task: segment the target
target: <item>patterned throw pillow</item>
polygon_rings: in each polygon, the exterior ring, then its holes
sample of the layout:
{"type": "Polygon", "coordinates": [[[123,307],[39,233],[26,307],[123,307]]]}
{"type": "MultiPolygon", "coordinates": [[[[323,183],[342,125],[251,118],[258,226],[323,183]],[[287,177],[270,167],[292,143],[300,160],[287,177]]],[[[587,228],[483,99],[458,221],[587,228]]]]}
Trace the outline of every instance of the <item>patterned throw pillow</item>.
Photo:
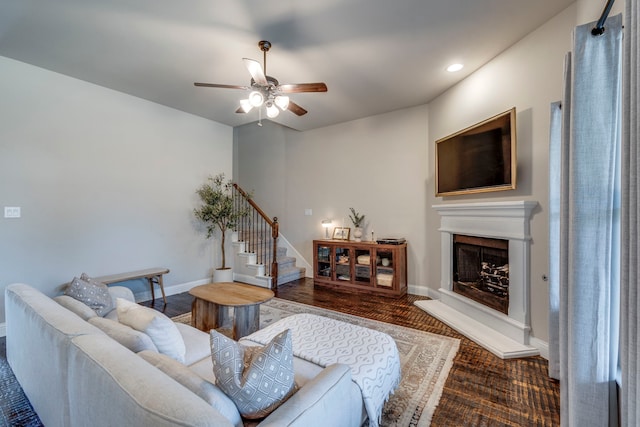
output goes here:
{"type": "Polygon", "coordinates": [[[79,278],[75,277],[65,290],[64,294],[84,303],[96,312],[99,316],[103,316],[113,309],[113,304],[111,296],[106,285],[94,280],[88,281],[81,278],[86,275],[84,275],[79,278]]]}
{"type": "Polygon", "coordinates": [[[213,367],[213,372],[216,378],[216,384],[233,400],[242,416],[249,419],[253,419],[265,417],[290,397],[296,390],[294,379],[292,345],[290,329],[283,331],[264,347],[245,347],[214,330],[210,330],[213,367]]]}

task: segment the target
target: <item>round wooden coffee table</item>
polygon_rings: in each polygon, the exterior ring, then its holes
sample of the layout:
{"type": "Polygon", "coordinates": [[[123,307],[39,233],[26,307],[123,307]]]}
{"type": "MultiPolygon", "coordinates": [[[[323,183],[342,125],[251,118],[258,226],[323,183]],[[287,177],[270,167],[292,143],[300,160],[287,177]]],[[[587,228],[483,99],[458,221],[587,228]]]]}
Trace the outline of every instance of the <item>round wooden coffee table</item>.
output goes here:
{"type": "Polygon", "coordinates": [[[234,307],[233,326],[233,338],[237,340],[258,330],[260,321],[260,305],[274,297],[274,293],[268,289],[246,284],[231,282],[224,282],[198,286],[191,289],[189,293],[195,297],[192,306],[192,326],[205,332],[225,325],[229,319],[229,307],[234,307]]]}

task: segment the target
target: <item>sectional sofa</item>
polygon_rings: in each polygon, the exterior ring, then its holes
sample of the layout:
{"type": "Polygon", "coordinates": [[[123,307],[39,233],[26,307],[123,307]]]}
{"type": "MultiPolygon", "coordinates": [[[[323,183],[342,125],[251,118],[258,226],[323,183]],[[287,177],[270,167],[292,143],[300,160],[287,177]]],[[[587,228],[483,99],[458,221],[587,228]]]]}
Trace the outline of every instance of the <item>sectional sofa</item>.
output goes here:
{"type": "MultiPolygon", "coordinates": [[[[5,289],[5,307],[7,331],[7,358],[11,367],[38,415],[47,427],[91,426],[96,427],[126,426],[242,426],[244,422],[227,396],[216,387],[212,367],[209,334],[183,324],[176,324],[186,346],[185,361],[181,363],[158,353],[144,336],[108,321],[118,319],[114,309],[103,317],[64,296],[51,298],[28,284],[12,284],[5,289]]],[[[366,418],[360,391],[353,382],[348,366],[337,364],[324,368],[296,358],[294,364],[296,384],[300,387],[296,393],[264,419],[248,424],[263,426],[314,426],[353,427],[361,425],[366,418]]],[[[130,289],[113,285],[109,290],[113,297],[134,301],[130,289]]]]}

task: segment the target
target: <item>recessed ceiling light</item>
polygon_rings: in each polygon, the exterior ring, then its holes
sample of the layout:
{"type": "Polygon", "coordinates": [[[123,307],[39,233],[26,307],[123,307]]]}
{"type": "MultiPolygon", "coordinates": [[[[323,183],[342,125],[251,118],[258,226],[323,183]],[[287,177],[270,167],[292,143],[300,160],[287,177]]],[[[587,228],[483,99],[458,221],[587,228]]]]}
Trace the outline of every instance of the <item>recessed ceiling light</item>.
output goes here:
{"type": "Polygon", "coordinates": [[[449,72],[455,72],[460,70],[463,68],[463,64],[457,63],[449,65],[446,70],[449,72]]]}

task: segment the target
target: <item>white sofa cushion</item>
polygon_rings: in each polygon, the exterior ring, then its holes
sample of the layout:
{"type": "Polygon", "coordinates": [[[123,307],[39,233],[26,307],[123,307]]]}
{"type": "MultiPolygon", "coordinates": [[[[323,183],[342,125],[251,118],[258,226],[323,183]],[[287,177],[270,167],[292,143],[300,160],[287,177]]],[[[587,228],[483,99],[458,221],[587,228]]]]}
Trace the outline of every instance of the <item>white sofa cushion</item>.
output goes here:
{"type": "Polygon", "coordinates": [[[189,366],[205,358],[211,361],[211,353],[209,333],[199,330],[189,325],[177,322],[174,322],[180,333],[184,341],[186,349],[184,365],[189,366]]]}
{"type": "Polygon", "coordinates": [[[88,322],[97,327],[119,343],[135,353],[145,350],[150,350],[155,352],[159,351],[149,336],[144,333],[134,329],[126,325],[113,320],[96,316],[89,319],[88,322]]]}
{"type": "Polygon", "coordinates": [[[127,300],[120,298],[116,298],[116,305],[119,323],[120,322],[148,335],[156,346],[159,352],[168,355],[181,363],[185,363],[186,346],[183,339],[175,324],[165,315],[151,308],[142,306],[127,300]]]}
{"type": "Polygon", "coordinates": [[[138,354],[148,362],[159,369],[190,390],[208,403],[222,414],[236,427],[242,427],[243,423],[240,415],[233,401],[216,386],[210,382],[204,379],[185,366],[165,355],[150,351],[143,351],[138,354]]]}
{"type": "Polygon", "coordinates": [[[292,343],[290,330],[286,330],[274,337],[272,341],[263,347],[245,347],[214,330],[210,330],[213,369],[217,385],[233,400],[241,414],[246,418],[253,419],[265,417],[290,397],[296,390],[294,379],[292,343]]]}
{"type": "Polygon", "coordinates": [[[68,295],[60,295],[53,298],[56,302],[65,308],[74,313],[84,320],[88,320],[93,317],[98,317],[97,313],[87,305],[80,301],[68,295]]]}

